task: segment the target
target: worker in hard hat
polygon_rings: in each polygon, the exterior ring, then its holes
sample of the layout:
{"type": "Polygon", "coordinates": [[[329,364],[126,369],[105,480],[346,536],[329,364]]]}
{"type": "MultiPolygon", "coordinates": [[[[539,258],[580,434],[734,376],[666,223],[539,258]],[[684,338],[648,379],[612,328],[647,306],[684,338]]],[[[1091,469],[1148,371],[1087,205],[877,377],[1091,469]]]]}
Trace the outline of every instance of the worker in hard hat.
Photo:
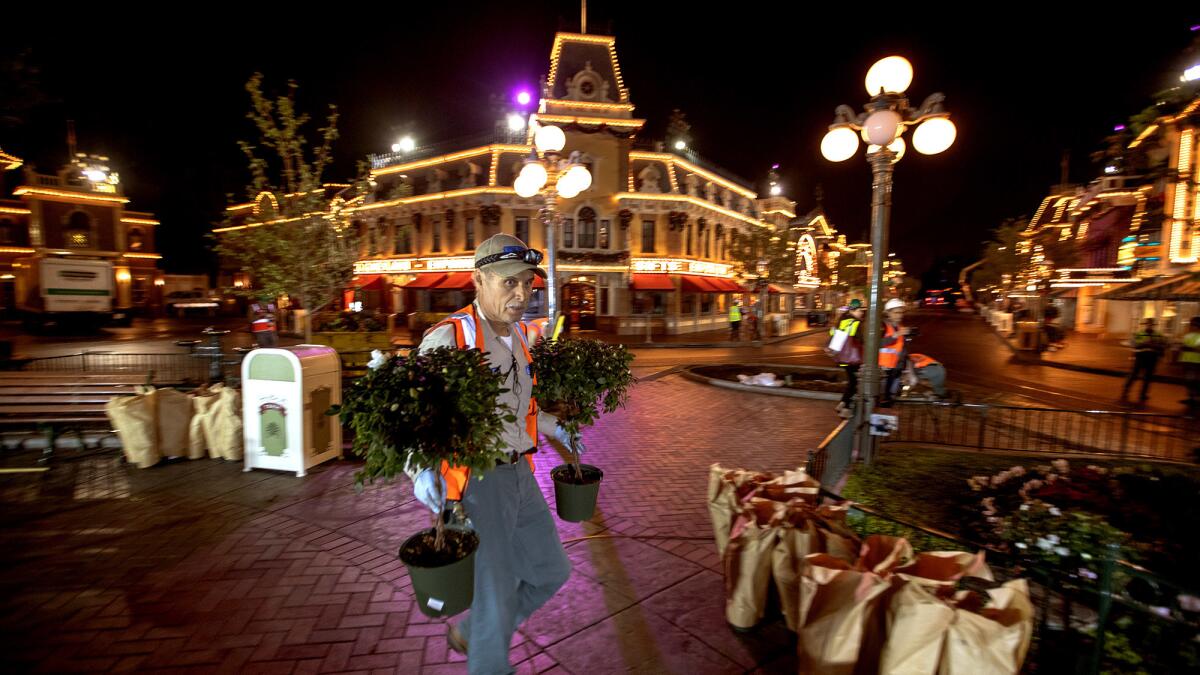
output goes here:
{"type": "Polygon", "coordinates": [[[901,325],[906,307],[905,302],[898,298],[892,298],[884,305],[885,317],[879,353],[879,366],[885,377],[885,383],[882,392],[880,405],[886,407],[892,404],[894,391],[901,373],[905,347],[905,338],[912,330],[901,325]]]}

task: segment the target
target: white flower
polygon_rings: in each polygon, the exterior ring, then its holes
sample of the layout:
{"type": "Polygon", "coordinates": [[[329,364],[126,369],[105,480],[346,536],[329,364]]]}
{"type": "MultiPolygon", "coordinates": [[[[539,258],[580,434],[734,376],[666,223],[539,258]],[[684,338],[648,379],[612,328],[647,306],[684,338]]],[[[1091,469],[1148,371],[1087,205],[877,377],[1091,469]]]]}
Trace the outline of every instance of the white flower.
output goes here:
{"type": "Polygon", "coordinates": [[[1170,618],[1171,612],[1169,608],[1165,607],[1151,607],[1151,612],[1155,614],[1164,618],[1170,618]]]}
{"type": "Polygon", "coordinates": [[[1039,537],[1036,543],[1038,547],[1046,551],[1050,550],[1053,546],[1053,542],[1051,542],[1045,538],[1039,537]]]}
{"type": "Polygon", "coordinates": [[[1028,511],[1030,507],[1028,503],[1023,503],[1019,508],[1019,510],[1024,511],[1028,511]]]}
{"type": "Polygon", "coordinates": [[[1091,560],[1092,558],[1091,554],[1084,552],[1085,553],[1081,553],[1081,558],[1085,560],[1091,560]]]}
{"type": "Polygon", "coordinates": [[[1059,546],[1060,547],[1055,547],[1054,551],[1057,555],[1062,556],[1066,556],[1070,554],[1070,550],[1065,547],[1059,546]]]}
{"type": "Polygon", "coordinates": [[[1056,534],[1047,535],[1046,540],[1052,542],[1050,543],[1056,544],[1060,543],[1060,539],[1056,534]]]}
{"type": "Polygon", "coordinates": [[[1097,574],[1086,568],[1079,568],[1078,571],[1079,576],[1092,580],[1096,580],[1099,576],[1097,574]]]}
{"type": "Polygon", "coordinates": [[[1020,549],[1026,549],[1028,545],[1022,542],[1016,542],[1016,547],[1020,549]]]}
{"type": "Polygon", "coordinates": [[[370,370],[375,370],[381,367],[387,363],[387,356],[380,350],[376,349],[371,351],[371,358],[367,365],[370,370]]]}
{"type": "Polygon", "coordinates": [[[1200,598],[1192,595],[1182,594],[1177,597],[1179,604],[1185,611],[1192,612],[1200,612],[1200,598]]]}
{"type": "Polygon", "coordinates": [[[1061,510],[1056,507],[1050,507],[1049,509],[1049,513],[1054,516],[1061,516],[1062,514],[1061,510]]]}

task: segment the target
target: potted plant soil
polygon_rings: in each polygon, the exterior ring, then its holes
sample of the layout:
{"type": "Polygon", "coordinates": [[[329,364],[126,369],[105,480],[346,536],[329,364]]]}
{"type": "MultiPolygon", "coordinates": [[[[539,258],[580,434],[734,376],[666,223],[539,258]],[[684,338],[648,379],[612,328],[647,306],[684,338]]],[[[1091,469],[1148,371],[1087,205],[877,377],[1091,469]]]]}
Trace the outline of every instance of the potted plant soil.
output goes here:
{"type": "Polygon", "coordinates": [[[558,418],[559,424],[569,435],[569,463],[551,469],[551,476],[554,481],[556,508],[559,517],[570,522],[581,522],[593,516],[603,472],[597,467],[579,462],[578,445],[582,428],[593,425],[601,413],[612,413],[626,402],[629,389],[636,380],[629,369],[633,358],[625,346],[584,339],[542,340],[532,348],[533,369],[537,379],[533,394],[542,409],[558,418]]]}
{"type": "MultiPolygon", "coordinates": [[[[473,477],[480,477],[504,456],[500,436],[504,422],[515,422],[515,416],[497,409],[496,400],[503,387],[503,376],[491,369],[481,351],[445,347],[420,354],[388,357],[377,351],[366,374],[347,389],[342,404],[330,411],[354,432],[353,452],[366,462],[355,476],[357,489],[377,479],[388,481],[405,472],[414,475],[425,468],[440,471],[443,462],[468,467],[473,477]]],[[[430,617],[451,616],[471,606],[473,590],[474,555],[479,543],[477,535],[469,529],[446,525],[445,505],[433,518],[432,526],[409,537],[400,547],[399,556],[409,572],[421,611],[430,617]]]]}

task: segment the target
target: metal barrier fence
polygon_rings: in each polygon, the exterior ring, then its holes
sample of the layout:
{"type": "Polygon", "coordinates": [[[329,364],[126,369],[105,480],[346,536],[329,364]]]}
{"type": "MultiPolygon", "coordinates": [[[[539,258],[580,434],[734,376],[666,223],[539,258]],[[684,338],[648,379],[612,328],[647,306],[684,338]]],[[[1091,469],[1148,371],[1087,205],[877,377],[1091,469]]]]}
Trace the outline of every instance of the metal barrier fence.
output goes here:
{"type": "Polygon", "coordinates": [[[844,475],[853,458],[854,444],[854,425],[851,420],[844,420],[813,450],[809,451],[805,471],[819,480],[822,485],[831,486],[837,485],[844,475]]]}
{"type": "MultiPolygon", "coordinates": [[[[197,385],[218,379],[231,386],[238,386],[243,353],[216,353],[215,358],[220,362],[221,378],[213,378],[214,353],[123,353],[91,351],[67,355],[32,359],[23,365],[23,370],[45,372],[145,375],[147,384],[160,385],[197,385]]],[[[371,354],[368,350],[339,352],[344,378],[355,378],[364,374],[371,354]]]]}
{"type": "MultiPolygon", "coordinates": [[[[89,351],[70,355],[32,359],[23,366],[25,371],[112,374],[145,374],[148,384],[165,385],[199,384],[209,381],[210,363],[208,358],[186,353],[133,353],[93,352],[89,351]]],[[[236,378],[240,364],[241,354],[221,355],[229,361],[224,367],[224,376],[236,378]]]]}
{"type": "Polygon", "coordinates": [[[1194,453],[1200,445],[1200,420],[1190,417],[1134,412],[1091,410],[1069,410],[945,402],[897,401],[896,410],[900,419],[899,427],[886,441],[891,442],[931,443],[994,450],[1004,450],[1052,454],[1077,453],[1124,458],[1142,458],[1181,461],[1196,461],[1194,453]]]}

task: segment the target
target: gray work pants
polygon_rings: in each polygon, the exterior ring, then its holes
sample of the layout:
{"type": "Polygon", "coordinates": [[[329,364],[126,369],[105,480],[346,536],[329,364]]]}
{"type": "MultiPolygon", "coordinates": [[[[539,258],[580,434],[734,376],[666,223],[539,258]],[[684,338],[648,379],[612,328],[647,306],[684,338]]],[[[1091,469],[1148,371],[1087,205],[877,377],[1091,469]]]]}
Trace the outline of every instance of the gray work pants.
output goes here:
{"type": "Polygon", "coordinates": [[[499,466],[485,474],[482,480],[471,479],[466,486],[464,498],[465,511],[481,540],[475,562],[474,596],[469,616],[457,626],[468,642],[468,668],[472,675],[494,675],[514,672],[508,658],[511,639],[518,626],[556,593],[568,579],[571,568],[546,502],[526,460],[522,458],[515,464],[499,466]]]}

